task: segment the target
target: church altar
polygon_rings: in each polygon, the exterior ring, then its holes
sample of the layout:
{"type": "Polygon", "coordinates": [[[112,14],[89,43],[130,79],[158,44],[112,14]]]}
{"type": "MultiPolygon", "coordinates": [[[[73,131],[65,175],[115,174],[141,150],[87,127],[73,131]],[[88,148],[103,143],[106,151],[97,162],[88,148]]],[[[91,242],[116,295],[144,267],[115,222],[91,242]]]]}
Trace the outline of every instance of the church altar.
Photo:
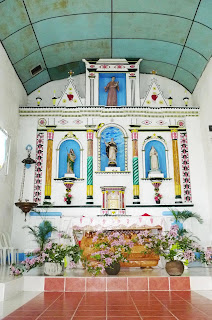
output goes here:
{"type": "MultiPolygon", "coordinates": [[[[70,227],[73,231],[75,242],[78,243],[83,251],[83,257],[88,260],[92,260],[91,254],[96,251],[91,246],[93,242],[93,237],[98,230],[103,230],[105,233],[107,235],[114,231],[114,230],[119,231],[120,234],[124,234],[125,239],[133,239],[139,231],[150,230],[155,233],[162,229],[167,230],[168,226],[168,220],[163,217],[143,216],[134,216],[130,217],[124,216],[103,217],[99,216],[100,217],[86,217],[76,218],[72,219],[71,225],[70,227]]],[[[145,254],[141,252],[145,250],[145,246],[135,243],[129,256],[128,257],[128,262],[122,262],[119,264],[123,267],[136,267],[149,268],[157,265],[159,260],[159,256],[153,253],[145,254]]]]}

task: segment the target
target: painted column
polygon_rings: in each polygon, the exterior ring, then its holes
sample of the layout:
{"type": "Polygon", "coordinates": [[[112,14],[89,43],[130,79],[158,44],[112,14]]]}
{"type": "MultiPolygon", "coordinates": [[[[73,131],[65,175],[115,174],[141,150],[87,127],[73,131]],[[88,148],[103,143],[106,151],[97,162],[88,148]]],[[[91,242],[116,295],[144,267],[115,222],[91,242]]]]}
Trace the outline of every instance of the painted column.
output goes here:
{"type": "Polygon", "coordinates": [[[182,203],[181,195],[181,191],[180,172],[179,160],[178,147],[178,133],[177,129],[171,129],[172,146],[173,156],[174,177],[175,189],[175,203],[182,203]]]}
{"type": "Polygon", "coordinates": [[[87,202],[85,203],[89,204],[93,204],[93,139],[94,133],[92,129],[88,129],[87,132],[87,202]]]}
{"type": "Polygon", "coordinates": [[[90,105],[94,105],[94,85],[95,73],[91,72],[89,75],[90,81],[90,105]]]}
{"type": "Polygon", "coordinates": [[[47,150],[46,167],[46,172],[45,189],[45,200],[51,200],[51,189],[52,171],[52,159],[53,147],[54,131],[53,129],[49,129],[48,131],[47,129],[47,141],[48,139],[47,146],[47,150]]]}
{"type": "Polygon", "coordinates": [[[133,204],[138,204],[140,203],[139,198],[139,176],[138,157],[138,131],[137,129],[133,129],[132,132],[132,139],[133,163],[133,200],[134,198],[133,204]]]}

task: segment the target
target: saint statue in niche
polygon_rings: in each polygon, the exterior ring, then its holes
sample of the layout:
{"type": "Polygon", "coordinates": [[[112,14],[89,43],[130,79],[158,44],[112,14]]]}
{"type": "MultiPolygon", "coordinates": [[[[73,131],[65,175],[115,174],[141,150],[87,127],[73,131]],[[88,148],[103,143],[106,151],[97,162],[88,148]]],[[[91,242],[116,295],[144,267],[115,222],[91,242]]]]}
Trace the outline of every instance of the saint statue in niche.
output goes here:
{"type": "Polygon", "coordinates": [[[106,152],[107,156],[109,159],[108,166],[111,167],[116,167],[117,163],[116,161],[116,157],[117,151],[118,151],[117,146],[114,140],[114,138],[111,138],[111,142],[110,140],[107,144],[107,142],[105,142],[106,148],[106,152]]]}
{"type": "Polygon", "coordinates": [[[154,149],[153,145],[150,151],[150,170],[153,171],[158,171],[159,169],[159,165],[158,154],[155,148],[154,149]]]}
{"type": "Polygon", "coordinates": [[[104,87],[106,93],[108,90],[107,102],[106,106],[117,106],[117,89],[119,92],[119,82],[115,82],[115,77],[113,76],[111,81],[105,86],[107,87],[104,87]]]}
{"type": "Polygon", "coordinates": [[[67,153],[67,173],[74,174],[74,164],[76,157],[76,156],[73,149],[72,150],[71,148],[69,153],[67,153]]]}

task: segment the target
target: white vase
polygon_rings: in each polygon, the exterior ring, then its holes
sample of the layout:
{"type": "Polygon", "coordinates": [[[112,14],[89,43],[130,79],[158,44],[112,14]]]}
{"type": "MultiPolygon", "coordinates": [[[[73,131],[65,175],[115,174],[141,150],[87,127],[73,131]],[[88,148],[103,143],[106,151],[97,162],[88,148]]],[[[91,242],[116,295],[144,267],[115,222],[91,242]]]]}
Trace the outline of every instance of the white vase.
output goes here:
{"type": "Polygon", "coordinates": [[[62,271],[62,267],[60,263],[49,262],[45,262],[44,267],[44,274],[52,276],[60,275],[62,271]]]}

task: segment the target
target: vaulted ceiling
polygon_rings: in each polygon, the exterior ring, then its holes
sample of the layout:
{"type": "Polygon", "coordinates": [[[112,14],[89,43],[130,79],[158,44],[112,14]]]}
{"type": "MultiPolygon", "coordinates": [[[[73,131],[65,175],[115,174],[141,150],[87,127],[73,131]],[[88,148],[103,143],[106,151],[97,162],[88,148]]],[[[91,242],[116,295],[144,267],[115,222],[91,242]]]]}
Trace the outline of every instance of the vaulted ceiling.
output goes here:
{"type": "Polygon", "coordinates": [[[49,81],[66,78],[70,69],[74,71],[75,75],[85,72],[84,64],[81,60],[85,58],[143,58],[140,68],[140,73],[150,73],[155,69],[158,75],[165,76],[178,82],[192,92],[211,56],[212,50],[212,0],[80,0],[0,0],[0,39],[17,73],[28,93],[33,91],[49,81]],[[38,74],[32,77],[31,70],[40,64],[43,70],[38,74]]]}

